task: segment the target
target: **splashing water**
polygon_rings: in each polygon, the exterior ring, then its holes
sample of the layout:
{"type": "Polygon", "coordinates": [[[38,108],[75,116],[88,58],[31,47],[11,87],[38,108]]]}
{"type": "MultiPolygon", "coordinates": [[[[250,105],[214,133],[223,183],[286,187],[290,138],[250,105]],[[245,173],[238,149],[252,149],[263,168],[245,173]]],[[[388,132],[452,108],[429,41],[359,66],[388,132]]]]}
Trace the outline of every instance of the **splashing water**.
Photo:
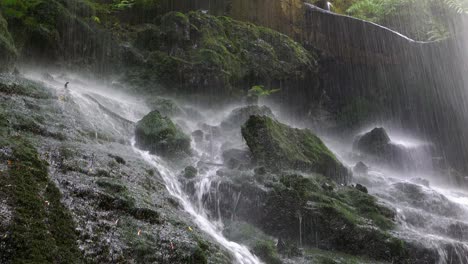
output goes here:
{"type": "MultiPolygon", "coordinates": [[[[377,164],[371,164],[369,174],[365,177],[357,177],[356,182],[362,183],[368,187],[370,193],[378,197],[380,201],[396,209],[397,213],[397,228],[392,233],[406,241],[421,244],[437,253],[435,263],[441,264],[454,263],[468,263],[468,196],[465,192],[437,185],[435,180],[426,175],[427,171],[422,172],[423,178],[434,180],[429,187],[418,181],[414,181],[415,177],[421,177],[422,174],[394,172],[383,169],[377,164]]],[[[235,137],[240,145],[245,145],[239,138],[238,134],[214,138],[212,130],[204,147],[193,143],[192,147],[197,152],[193,162],[211,163],[198,176],[194,185],[195,189],[193,196],[189,196],[184,190],[177,176],[177,171],[161,158],[136,148],[133,139],[131,141],[134,151],[147,162],[158,170],[166,185],[167,191],[180,201],[185,211],[191,215],[197,225],[217,242],[226,248],[234,257],[236,263],[247,264],[262,263],[259,259],[250,252],[247,247],[228,240],[222,235],[223,225],[220,213],[218,193],[220,183],[219,178],[216,174],[218,164],[223,162],[220,153],[221,146],[229,140],[235,137]],[[206,198],[215,200],[215,216],[210,215],[205,208],[206,198]]],[[[116,116],[104,110],[107,109],[131,122],[136,122],[150,111],[137,100],[124,95],[120,96],[99,87],[92,89],[72,83],[72,88],[68,94],[77,106],[82,114],[95,128],[97,132],[103,130],[118,136],[129,136],[134,133],[116,122],[116,116]]],[[[333,141],[324,137],[325,141],[338,157],[350,167],[354,165],[356,160],[348,159],[349,149],[338,144],[334,146],[333,141]]],[[[393,141],[406,147],[412,147],[427,143],[408,139],[397,135],[390,135],[393,141]]],[[[202,120],[212,124],[218,122],[232,109],[232,105],[217,115],[212,115],[202,120]]],[[[192,132],[196,127],[195,120],[184,120],[187,125],[186,132],[192,132]]],[[[48,84],[53,88],[63,90],[62,85],[56,84],[48,84]]]]}
{"type": "MultiPolygon", "coordinates": [[[[67,107],[76,106],[81,115],[73,118],[85,118],[87,123],[91,124],[97,137],[98,133],[105,132],[116,138],[123,138],[133,135],[132,125],[150,111],[141,101],[124,94],[121,94],[102,85],[88,81],[81,80],[74,76],[75,81],[69,83],[69,89],[64,89],[65,78],[57,77],[52,81],[44,79],[39,73],[28,73],[28,78],[44,83],[50,88],[56,91],[62,101],[68,100],[68,105],[62,104],[62,110],[67,111],[67,107]]],[[[220,215],[216,222],[210,219],[204,208],[203,197],[209,192],[214,178],[210,175],[215,175],[215,168],[210,169],[200,177],[200,181],[196,183],[196,198],[193,202],[182,188],[177,178],[177,172],[161,158],[135,147],[135,141],[132,137],[130,141],[136,154],[158,170],[165,183],[167,191],[180,201],[185,211],[189,213],[200,229],[209,235],[217,242],[224,247],[233,255],[235,263],[244,264],[258,264],[262,263],[256,256],[252,254],[246,246],[228,240],[222,234],[223,226],[220,215]]],[[[220,147],[211,140],[209,154],[213,156],[213,149],[220,147]]],[[[210,157],[209,162],[218,161],[210,157]]],[[[200,152],[203,150],[195,149],[200,152]]]]}
{"type": "Polygon", "coordinates": [[[250,264],[261,263],[257,257],[250,253],[247,247],[241,245],[230,241],[221,235],[221,231],[219,227],[212,223],[209,219],[201,205],[203,195],[211,185],[211,181],[207,178],[204,178],[199,184],[199,190],[198,206],[196,209],[192,204],[188,196],[183,191],[178,183],[178,179],[174,176],[176,173],[170,170],[168,165],[159,157],[152,155],[145,151],[140,150],[135,147],[135,141],[131,140],[134,147],[134,151],[140,154],[143,158],[146,161],[153,166],[158,169],[166,184],[166,187],[169,193],[181,201],[184,209],[192,216],[199,227],[205,232],[214,238],[219,243],[233,253],[237,263],[246,264],[250,264]]]}

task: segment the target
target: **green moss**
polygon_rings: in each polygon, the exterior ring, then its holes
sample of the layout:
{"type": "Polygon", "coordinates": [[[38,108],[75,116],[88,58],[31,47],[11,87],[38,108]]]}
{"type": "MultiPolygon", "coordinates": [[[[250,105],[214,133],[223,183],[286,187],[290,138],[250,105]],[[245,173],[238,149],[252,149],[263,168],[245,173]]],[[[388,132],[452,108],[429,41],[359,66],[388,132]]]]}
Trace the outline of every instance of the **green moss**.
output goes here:
{"type": "Polygon", "coordinates": [[[265,205],[263,209],[266,213],[261,222],[266,231],[277,234],[281,237],[293,237],[298,236],[297,231],[298,219],[299,215],[306,221],[313,221],[313,226],[303,225],[303,243],[313,245],[330,242],[334,249],[357,255],[366,255],[372,258],[393,261],[403,258],[407,255],[404,243],[386,232],[394,228],[394,212],[382,205],[378,204],[376,198],[351,187],[337,187],[328,179],[320,175],[311,176],[291,175],[285,174],[280,179],[280,184],[273,185],[272,193],[268,194],[265,205]],[[318,235],[320,242],[315,241],[318,235]]]}
{"type": "Polygon", "coordinates": [[[281,80],[302,78],[306,72],[314,71],[316,63],[312,55],[301,46],[286,36],[274,31],[248,23],[237,21],[227,17],[218,17],[205,14],[201,12],[191,12],[184,14],[177,12],[170,12],[162,17],[158,27],[145,28],[138,34],[136,45],[144,48],[151,52],[150,58],[157,52],[159,59],[150,59],[152,69],[159,76],[159,80],[170,85],[192,90],[196,88],[203,89],[215,89],[219,93],[231,92],[234,87],[243,89],[250,86],[243,86],[254,76],[258,81],[267,83],[271,80],[281,80]]]}
{"type": "Polygon", "coordinates": [[[256,255],[261,259],[267,264],[281,264],[282,262],[278,255],[276,248],[276,246],[273,241],[269,240],[262,240],[256,242],[252,249],[255,255],[256,255]]]}
{"type": "Polygon", "coordinates": [[[0,75],[0,92],[7,94],[26,96],[39,99],[47,99],[52,98],[52,93],[43,86],[39,83],[20,77],[15,77],[4,75],[0,75]]]}
{"type": "MultiPolygon", "coordinates": [[[[388,208],[378,203],[376,198],[368,194],[362,192],[352,187],[341,187],[334,191],[330,191],[323,186],[331,186],[333,189],[335,184],[328,179],[321,176],[306,177],[293,174],[291,175],[285,175],[280,178],[280,181],[284,186],[293,190],[298,206],[304,206],[308,201],[312,201],[320,208],[346,220],[351,223],[358,225],[362,225],[370,223],[383,230],[389,230],[395,227],[393,220],[395,216],[395,212],[388,208]]],[[[277,186],[277,191],[284,191],[277,186]]]]}
{"type": "Polygon", "coordinates": [[[189,263],[204,264],[208,263],[208,258],[207,258],[205,250],[199,245],[195,250],[191,257],[190,261],[192,261],[189,263]]]}
{"type": "Polygon", "coordinates": [[[82,257],[76,244],[77,239],[72,218],[67,210],[61,203],[61,194],[55,185],[48,177],[46,163],[40,159],[36,150],[30,143],[19,137],[14,137],[7,139],[13,152],[7,174],[9,176],[0,178],[2,186],[12,186],[6,189],[9,199],[8,203],[15,209],[10,229],[10,238],[8,242],[13,251],[11,258],[11,263],[82,263],[82,257]]]}
{"type": "Polygon", "coordinates": [[[343,195],[341,199],[342,201],[346,201],[347,204],[354,207],[356,213],[363,217],[370,219],[377,226],[384,230],[388,230],[394,228],[394,223],[392,220],[395,216],[395,212],[394,212],[386,207],[378,204],[376,198],[372,196],[362,192],[354,188],[346,188],[338,194],[343,195]]]}
{"type": "Polygon", "coordinates": [[[271,169],[279,171],[284,170],[299,170],[309,172],[316,172],[327,176],[340,183],[346,183],[349,176],[349,171],[339,162],[335,156],[325,145],[322,141],[309,130],[305,129],[294,129],[265,116],[251,116],[247,122],[242,127],[242,134],[254,157],[259,164],[271,169]]]}
{"type": "Polygon", "coordinates": [[[369,259],[364,257],[360,257],[347,254],[341,252],[331,251],[326,251],[314,248],[309,248],[305,250],[305,256],[313,261],[313,263],[326,264],[338,263],[341,264],[383,264],[383,262],[380,262],[373,259],[369,259]]]}
{"type": "Polygon", "coordinates": [[[164,117],[157,111],[152,111],[137,123],[135,134],[136,134],[136,143],[140,148],[168,157],[173,157],[187,155],[191,153],[190,146],[190,138],[183,133],[168,117],[164,117]]]}
{"type": "Polygon", "coordinates": [[[233,221],[226,223],[226,227],[223,233],[226,237],[233,241],[241,243],[249,247],[253,253],[257,256],[263,261],[268,264],[273,264],[282,263],[279,257],[276,246],[275,242],[272,237],[265,234],[260,230],[254,226],[248,223],[244,222],[233,221]]]}
{"type": "Polygon", "coordinates": [[[105,190],[110,193],[113,194],[121,193],[127,191],[127,188],[123,185],[115,181],[99,179],[96,182],[97,185],[105,190]]]}
{"type": "Polygon", "coordinates": [[[187,166],[184,170],[184,174],[183,174],[185,178],[190,179],[192,179],[196,177],[198,173],[198,171],[195,167],[191,166],[187,166]]]}

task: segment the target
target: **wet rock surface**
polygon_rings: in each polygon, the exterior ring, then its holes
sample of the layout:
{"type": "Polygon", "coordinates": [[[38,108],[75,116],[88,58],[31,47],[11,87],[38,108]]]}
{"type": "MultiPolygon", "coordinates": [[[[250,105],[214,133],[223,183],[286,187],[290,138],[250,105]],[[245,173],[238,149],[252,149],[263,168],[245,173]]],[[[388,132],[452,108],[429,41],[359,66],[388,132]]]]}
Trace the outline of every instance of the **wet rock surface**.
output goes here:
{"type": "Polygon", "coordinates": [[[406,146],[392,142],[384,128],[380,127],[379,128],[375,128],[365,134],[357,136],[353,144],[353,149],[362,155],[366,160],[378,163],[400,171],[414,171],[420,169],[432,167],[432,158],[434,154],[434,149],[431,145],[424,144],[412,146],[406,146]]]}
{"type": "Polygon", "coordinates": [[[157,111],[152,111],[136,124],[135,137],[136,143],[138,147],[144,150],[148,150],[154,154],[159,154],[166,157],[186,156],[191,154],[190,145],[190,138],[183,133],[180,128],[175,125],[168,117],[163,116],[157,111]]]}
{"type": "Polygon", "coordinates": [[[339,183],[347,183],[351,177],[351,173],[335,156],[325,145],[322,141],[309,130],[305,129],[295,129],[282,124],[277,121],[266,116],[251,116],[242,128],[242,134],[251,152],[253,157],[258,164],[266,166],[267,169],[279,171],[284,170],[297,170],[307,172],[315,172],[329,177],[339,183]]]}
{"type": "Polygon", "coordinates": [[[377,259],[388,260],[396,260],[406,256],[405,249],[401,241],[373,227],[374,225],[384,229],[391,228],[396,213],[382,205],[377,204],[375,199],[368,195],[351,187],[339,187],[334,190],[322,187],[322,182],[331,182],[324,177],[293,175],[276,176],[270,174],[265,183],[259,184],[254,180],[238,182],[230,176],[228,180],[223,181],[205,198],[208,205],[214,213],[220,210],[222,217],[226,219],[236,219],[245,221],[266,233],[297,247],[313,246],[328,250],[338,250],[354,254],[370,256],[377,259]],[[218,198],[221,204],[214,203],[218,198]]]}
{"type": "MultiPolygon", "coordinates": [[[[103,263],[130,261],[141,263],[157,262],[186,263],[191,259],[201,259],[201,263],[229,263],[230,256],[220,247],[208,241],[206,235],[198,230],[187,215],[176,204],[168,193],[158,172],[135,154],[128,142],[132,132],[119,118],[115,118],[116,130],[107,130],[105,122],[88,119],[79,104],[85,103],[74,97],[62,95],[60,91],[39,82],[26,81],[20,78],[2,75],[0,79],[1,87],[15,87],[0,96],[0,112],[2,116],[0,142],[10,144],[24,140],[32,143],[31,151],[38,149],[37,157],[44,161],[43,175],[49,187],[44,195],[53,194],[55,198],[39,195],[40,200],[35,201],[34,214],[38,221],[45,220],[36,212],[44,210],[46,221],[54,225],[52,236],[66,235],[72,241],[56,236],[54,241],[61,241],[61,261],[71,258],[68,263],[98,262],[103,263]],[[59,138],[53,135],[59,132],[63,135],[59,138]],[[99,123],[102,127],[92,126],[99,123]],[[38,115],[31,115],[32,111],[38,115]]],[[[9,230],[16,225],[23,226],[14,236],[2,236],[0,243],[1,262],[6,263],[21,258],[35,262],[55,251],[53,242],[40,242],[49,249],[41,251],[34,251],[34,255],[14,253],[19,248],[31,248],[33,241],[19,240],[34,232],[40,232],[36,225],[24,226],[18,214],[27,209],[24,204],[14,203],[14,199],[35,199],[33,193],[13,196],[3,191],[22,187],[20,182],[2,183],[1,202],[2,213],[0,230],[9,230]]],[[[29,149],[21,149],[16,159],[12,158],[13,152],[5,148],[2,155],[2,164],[18,164],[30,154],[29,149]]],[[[10,165],[2,168],[2,176],[14,173],[10,165]]],[[[42,188],[42,183],[29,183],[28,188],[42,188]]],[[[93,101],[89,100],[87,104],[99,108],[93,101]]],[[[11,179],[2,177],[2,181],[11,179]]]]}

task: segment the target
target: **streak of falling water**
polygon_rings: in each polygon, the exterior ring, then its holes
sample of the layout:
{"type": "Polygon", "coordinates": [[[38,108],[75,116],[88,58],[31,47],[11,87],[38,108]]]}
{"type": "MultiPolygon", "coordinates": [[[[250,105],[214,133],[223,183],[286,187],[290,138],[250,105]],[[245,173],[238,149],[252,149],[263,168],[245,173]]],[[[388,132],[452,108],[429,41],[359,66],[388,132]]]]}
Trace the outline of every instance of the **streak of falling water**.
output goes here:
{"type": "MultiPolygon", "coordinates": [[[[147,162],[156,168],[160,173],[170,194],[177,198],[183,206],[184,210],[190,214],[200,229],[209,235],[217,242],[226,248],[234,257],[235,263],[242,264],[258,264],[262,263],[256,256],[252,254],[246,246],[230,241],[222,235],[222,223],[219,215],[217,221],[210,220],[204,208],[203,196],[209,193],[212,184],[216,169],[212,168],[207,171],[196,185],[197,189],[197,198],[193,203],[188,196],[182,189],[179,183],[176,172],[161,158],[136,148],[134,139],[131,139],[132,146],[135,152],[139,155],[147,162]]],[[[100,87],[97,85],[71,83],[72,88],[63,96],[70,99],[69,104],[74,104],[78,107],[81,117],[86,119],[92,126],[96,130],[93,132],[97,135],[98,131],[105,131],[120,136],[125,136],[132,132],[115,120],[115,116],[107,112],[102,110],[100,104],[105,104],[108,109],[122,118],[131,122],[135,122],[141,119],[143,115],[150,111],[146,107],[142,107],[139,102],[125,95],[120,95],[111,90],[106,91],[105,87],[100,87]]],[[[60,93],[64,92],[62,86],[56,83],[43,81],[37,74],[30,74],[29,77],[47,83],[49,87],[55,89],[60,93]]],[[[214,157],[214,142],[211,134],[211,141],[210,152],[214,157]]],[[[65,103],[63,106],[65,111],[65,103]]]]}
{"type": "MultiPolygon", "coordinates": [[[[208,217],[203,208],[195,208],[190,201],[189,197],[183,192],[176,176],[176,172],[170,170],[168,165],[159,157],[149,154],[149,152],[143,151],[135,147],[135,141],[132,139],[132,144],[134,151],[141,155],[142,158],[157,169],[160,173],[166,184],[167,190],[175,197],[180,200],[185,210],[192,216],[199,227],[227,249],[234,255],[237,263],[244,264],[252,264],[261,263],[257,257],[250,253],[247,247],[228,240],[222,235],[218,227],[209,220],[208,217]]],[[[203,188],[209,188],[211,181],[207,180],[203,180],[203,184],[199,186],[203,188]]],[[[206,191],[200,191],[201,195],[206,191]]]]}

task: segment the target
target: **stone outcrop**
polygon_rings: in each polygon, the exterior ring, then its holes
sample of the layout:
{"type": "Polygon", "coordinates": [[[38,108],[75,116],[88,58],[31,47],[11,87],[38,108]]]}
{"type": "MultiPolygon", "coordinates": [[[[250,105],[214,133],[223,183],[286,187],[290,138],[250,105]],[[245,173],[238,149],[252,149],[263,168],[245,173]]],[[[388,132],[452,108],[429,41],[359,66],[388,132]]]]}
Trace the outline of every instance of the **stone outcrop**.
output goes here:
{"type": "Polygon", "coordinates": [[[242,134],[256,162],[260,165],[264,166],[270,170],[276,171],[297,170],[307,172],[315,172],[326,176],[334,180],[339,183],[347,183],[351,177],[351,173],[336,157],[326,146],[323,142],[308,129],[302,129],[292,128],[266,116],[251,116],[247,122],[242,126],[242,134]]]}
{"type": "Polygon", "coordinates": [[[135,135],[136,144],[140,149],[147,150],[154,154],[158,154],[167,157],[173,157],[189,155],[191,153],[190,146],[190,138],[186,135],[167,117],[162,116],[158,111],[152,111],[136,124],[135,135]]]}
{"type": "Polygon", "coordinates": [[[365,159],[372,162],[376,162],[390,167],[397,170],[402,171],[427,170],[433,168],[432,162],[434,150],[432,146],[427,144],[424,144],[412,146],[405,146],[392,142],[384,128],[378,127],[362,135],[357,136],[353,144],[353,150],[362,154],[365,159]]]}

